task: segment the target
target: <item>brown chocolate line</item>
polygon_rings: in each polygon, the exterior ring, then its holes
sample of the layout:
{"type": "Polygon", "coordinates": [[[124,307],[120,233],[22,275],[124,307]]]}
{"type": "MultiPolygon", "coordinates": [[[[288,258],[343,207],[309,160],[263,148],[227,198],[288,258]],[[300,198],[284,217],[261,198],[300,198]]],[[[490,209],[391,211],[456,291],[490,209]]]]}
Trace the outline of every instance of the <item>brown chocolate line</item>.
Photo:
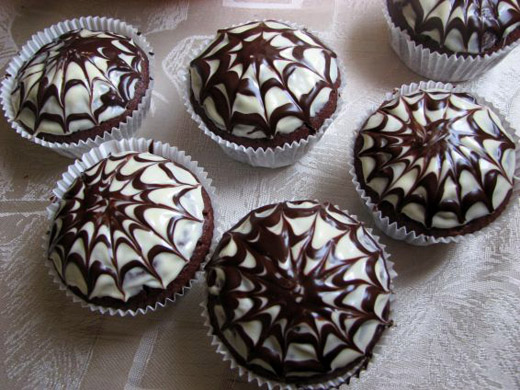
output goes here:
{"type": "MultiPolygon", "coordinates": [[[[330,368],[331,361],[345,348],[358,349],[352,341],[356,331],[362,323],[371,319],[381,320],[372,312],[378,295],[389,293],[389,285],[380,287],[373,265],[383,254],[381,249],[373,253],[358,241],[356,234],[357,229],[365,229],[357,222],[351,219],[351,225],[336,220],[327,213],[327,209],[343,213],[330,204],[318,205],[310,209],[293,209],[286,204],[278,204],[275,211],[267,217],[255,217],[274,205],[265,206],[254,211],[239,222],[235,227],[239,226],[249,217],[252,230],[246,234],[230,231],[224,236],[207,268],[207,280],[210,287],[215,284],[216,278],[213,269],[218,268],[224,271],[226,279],[218,297],[208,294],[208,310],[214,331],[226,345],[237,361],[259,375],[288,383],[300,383],[333,377],[364,363],[371,353],[371,348],[361,357],[347,367],[336,370],[330,368]],[[310,246],[315,226],[300,235],[295,235],[285,218],[303,217],[316,214],[346,233],[359,250],[367,255],[367,272],[372,282],[362,302],[363,311],[341,302],[358,284],[369,284],[364,281],[343,281],[342,277],[357,259],[347,261],[335,258],[333,249],[343,235],[329,242],[325,248],[315,249],[310,246]],[[301,342],[312,344],[317,352],[319,360],[295,363],[284,362],[289,345],[294,342],[301,342]],[[228,329],[237,334],[249,347],[247,359],[242,358],[224,337],[222,331],[228,329]],[[262,333],[256,345],[238,324],[239,322],[257,320],[262,323],[262,333]],[[253,307],[239,320],[234,320],[234,310],[243,296],[253,300],[253,307]],[[335,326],[331,316],[339,312],[342,318],[357,318],[355,324],[348,332],[335,326]],[[281,347],[282,358],[277,357],[261,345],[268,337],[275,337],[281,347]],[[324,345],[329,334],[333,334],[345,344],[324,355],[324,345]],[[219,253],[233,237],[238,252],[233,256],[220,258],[219,253]],[[344,290],[336,299],[334,306],[330,306],[321,299],[320,294],[344,290]],[[252,269],[239,266],[247,251],[254,257],[257,265],[252,269]],[[321,262],[310,275],[304,274],[308,258],[320,258],[321,262]],[[235,291],[245,277],[254,284],[254,289],[246,293],[235,291]],[[213,311],[216,305],[221,306],[225,313],[226,322],[220,327],[213,311]],[[297,258],[293,258],[289,248],[302,240],[307,240],[297,258]],[[301,323],[307,324],[319,338],[295,332],[301,323]],[[274,305],[281,307],[277,318],[271,320],[270,315],[261,313],[274,305]],[[263,360],[275,369],[276,375],[251,362],[257,359],[263,360]],[[311,370],[317,374],[305,379],[288,373],[292,371],[303,372],[311,370]],[[267,229],[276,225],[281,218],[283,223],[281,236],[271,232],[267,229]],[[314,317],[320,317],[328,323],[320,331],[315,326],[314,317]],[[320,281],[328,279],[332,273],[337,275],[333,280],[334,286],[328,286],[320,281]],[[279,320],[287,321],[285,333],[278,324],[279,320]],[[337,264],[325,271],[325,260],[337,264]],[[281,267],[279,263],[289,258],[289,267],[281,267]],[[267,299],[267,304],[263,306],[262,299],[267,299]],[[298,288],[304,290],[302,294],[298,293],[298,288]]],[[[376,338],[390,322],[386,308],[384,318],[377,332],[376,338]]]]}
{"type": "MultiPolygon", "coordinates": [[[[520,22],[520,8],[517,2],[510,0],[450,0],[452,10],[462,8],[462,12],[466,17],[466,24],[458,18],[453,19],[446,24],[437,17],[427,17],[420,0],[387,0],[387,7],[394,23],[409,34],[412,39],[440,53],[453,54],[455,53],[446,47],[446,40],[449,34],[456,30],[463,39],[466,52],[456,53],[465,56],[476,56],[476,54],[468,53],[470,38],[477,33],[479,54],[492,53],[520,38],[520,25],[506,36],[506,31],[515,24],[520,22]],[[403,14],[403,9],[410,5],[416,14],[415,27],[410,27],[403,14]],[[509,3],[516,11],[509,12],[507,16],[498,9],[499,3],[509,3]],[[434,30],[439,34],[440,42],[435,41],[426,34],[434,30]],[[476,13],[470,13],[470,7],[475,7],[476,13]]],[[[448,0],[439,0],[434,8],[440,7],[439,5],[448,0]]]]}
{"type": "MultiPolygon", "coordinates": [[[[239,124],[253,126],[256,131],[261,130],[267,139],[272,139],[276,137],[276,126],[279,121],[288,116],[294,116],[302,121],[310,134],[315,134],[321,125],[322,120],[317,127],[315,116],[311,116],[310,111],[313,100],[323,88],[329,87],[333,92],[337,92],[338,82],[333,83],[330,76],[331,59],[336,58],[336,54],[326,47],[315,37],[304,29],[303,33],[308,35],[321,46],[312,46],[298,38],[292,30],[282,31],[268,26],[262,21],[258,26],[250,30],[238,33],[227,30],[219,30],[217,38],[202,54],[191,62],[190,66],[196,69],[203,81],[203,86],[200,92],[200,98],[196,105],[202,104],[206,98],[212,97],[218,111],[225,123],[226,129],[220,131],[233,135],[233,128],[239,124]],[[313,64],[309,64],[303,57],[303,50],[314,47],[319,47],[325,53],[326,65],[326,80],[317,84],[310,92],[299,99],[291,93],[287,86],[287,81],[292,73],[299,67],[304,67],[316,73],[313,64]],[[238,112],[231,112],[237,93],[254,96],[265,105],[267,91],[274,86],[278,86],[294,104],[287,104],[275,109],[267,121],[259,114],[245,114],[238,112]],[[274,79],[268,80],[265,84],[258,88],[247,79],[240,80],[235,72],[229,72],[230,67],[230,52],[237,55],[233,65],[242,64],[244,73],[249,66],[253,66],[258,79],[261,64],[264,64],[277,74],[279,80],[274,79]],[[281,74],[274,66],[274,61],[279,60],[289,61],[280,55],[285,48],[276,48],[270,45],[268,40],[263,39],[263,32],[274,32],[279,33],[285,38],[298,45],[293,50],[293,54],[300,63],[293,62],[286,66],[281,74]],[[210,68],[206,61],[219,60],[219,66],[215,73],[210,77],[210,68]],[[206,55],[222,42],[227,35],[229,42],[210,56],[206,55]],[[216,86],[222,83],[226,89],[227,98],[216,86]],[[249,42],[244,39],[260,34],[257,38],[249,42]],[[238,45],[242,45],[242,50],[233,51],[238,45]]],[[[267,113],[263,113],[267,119],[267,113]]]]}
{"type": "MultiPolygon", "coordinates": [[[[89,302],[96,302],[98,299],[89,299],[98,278],[102,275],[110,275],[123,294],[122,286],[126,273],[137,266],[161,281],[153,265],[153,258],[163,252],[174,253],[188,264],[194,259],[199,263],[204,258],[197,259],[193,255],[191,259],[184,258],[176,246],[172,232],[176,221],[182,219],[198,220],[184,209],[180,203],[180,199],[184,193],[191,189],[183,189],[171,199],[176,208],[152,203],[148,196],[149,192],[159,188],[167,188],[187,185],[175,178],[175,184],[166,184],[146,184],[140,179],[147,167],[157,164],[158,166],[169,164],[179,165],[168,160],[160,161],[141,159],[138,153],[128,153],[119,157],[111,156],[101,161],[88,170],[77,180],[63,197],[63,203],[55,218],[63,221],[58,231],[54,223],[51,233],[49,253],[56,249],[62,262],[61,275],[65,275],[65,269],[69,263],[76,263],[88,285],[86,297],[77,289],[72,290],[89,302]],[[148,253],[143,253],[139,244],[132,233],[137,228],[159,235],[145,220],[144,215],[150,204],[155,208],[162,208],[184,214],[171,219],[168,226],[170,235],[164,239],[168,246],[161,245],[153,248],[148,253]],[[129,246],[137,253],[141,260],[149,259],[146,265],[137,260],[128,262],[118,273],[102,267],[100,263],[92,259],[92,249],[100,242],[104,242],[111,251],[113,264],[117,267],[117,246],[123,243],[129,246]],[[120,162],[123,164],[132,158],[148,164],[130,175],[122,175],[120,166],[108,174],[104,172],[108,161],[120,162]],[[109,190],[113,178],[133,186],[140,192],[136,195],[123,195],[120,191],[114,192],[109,190]],[[85,244],[85,258],[69,252],[79,236],[85,244]],[[114,241],[113,234],[116,230],[125,231],[122,226],[123,220],[131,221],[126,236],[114,241]],[[94,233],[90,239],[88,234],[73,232],[90,222],[94,224],[94,233]],[[102,226],[109,226],[111,239],[96,234],[102,226]],[[136,215],[135,219],[126,214],[125,209],[130,205],[137,205],[134,211],[136,215]],[[83,207],[72,211],[78,201],[83,207]],[[99,207],[107,207],[101,214],[99,207]],[[83,200],[78,196],[83,193],[83,200]]],[[[205,216],[209,213],[210,204],[206,193],[205,198],[205,216]]],[[[110,301],[110,307],[119,306],[117,298],[110,301]]],[[[202,237],[202,245],[209,245],[202,237]]],[[[205,230],[206,235],[212,234],[212,228],[210,232],[205,230]]],[[[124,308],[128,304],[119,301],[124,308]]]]}
{"type": "MultiPolygon", "coordinates": [[[[130,39],[114,33],[102,32],[111,38],[103,38],[98,36],[85,38],[79,35],[81,30],[73,30],[62,35],[54,41],[44,46],[34,54],[33,58],[24,64],[20,69],[17,76],[17,84],[12,93],[20,92],[20,105],[16,110],[17,118],[24,108],[31,110],[36,118],[34,128],[30,128],[19,121],[20,125],[33,134],[43,121],[57,122],[63,130],[63,136],[74,135],[70,131],[70,123],[79,120],[88,120],[92,122],[92,127],[101,125],[100,115],[111,106],[119,106],[126,109],[123,118],[128,115],[128,111],[136,108],[133,102],[140,99],[139,92],[148,85],[148,61],[146,55],[137,45],[131,44],[130,39]],[[85,63],[89,62],[92,66],[97,67],[93,59],[97,57],[102,58],[107,61],[108,67],[106,73],[109,79],[111,72],[123,72],[120,84],[114,86],[118,93],[108,92],[100,97],[102,104],[93,112],[65,115],[65,98],[67,91],[76,85],[83,85],[92,92],[92,84],[96,79],[90,80],[88,76],[85,63]],[[43,61],[47,70],[55,70],[61,67],[65,76],[69,65],[73,63],[79,66],[90,84],[85,86],[81,80],[63,78],[60,93],[54,85],[50,85],[45,69],[39,80],[31,88],[37,88],[38,100],[37,106],[28,101],[24,100],[26,93],[24,84],[21,79],[26,71],[35,64],[41,62],[39,56],[45,56],[43,61]],[[61,115],[40,112],[45,104],[54,97],[61,108],[61,115]],[[115,40],[129,51],[124,53],[134,56],[132,67],[119,57],[120,50],[111,43],[115,40]],[[135,93],[132,99],[130,87],[135,79],[137,81],[134,87],[135,93]],[[51,50],[58,50],[58,53],[51,57],[51,50]]],[[[92,107],[92,94],[90,94],[90,107],[92,107]]]]}
{"type": "MultiPolygon", "coordinates": [[[[438,236],[468,233],[479,229],[482,225],[479,221],[490,221],[496,218],[486,217],[479,218],[467,228],[463,225],[452,229],[439,229],[432,226],[433,217],[440,211],[448,211],[456,214],[461,224],[465,222],[466,213],[472,205],[481,202],[488,208],[490,214],[496,211],[492,203],[498,172],[490,171],[482,178],[478,161],[483,158],[495,165],[501,175],[507,179],[505,169],[486,154],[483,145],[486,140],[497,140],[501,142],[499,149],[499,160],[508,149],[515,149],[515,145],[494,123],[491,135],[482,130],[473,118],[477,109],[465,110],[451,105],[450,100],[453,95],[476,104],[476,98],[464,93],[429,92],[419,91],[405,97],[412,98],[423,95],[415,104],[407,104],[401,96],[393,105],[390,100],[383,103],[377,112],[384,116],[382,123],[374,128],[367,129],[368,120],[363,125],[354,147],[356,175],[361,185],[377,208],[393,221],[398,221],[400,225],[413,226],[413,230],[424,234],[438,236]],[[396,179],[390,166],[399,163],[406,164],[403,174],[412,169],[418,169],[417,179],[407,195],[400,188],[388,189],[389,185],[396,179]],[[435,110],[447,107],[459,113],[456,117],[442,119],[423,126],[413,118],[413,113],[421,109],[423,105],[435,110]],[[446,158],[450,160],[451,170],[441,182],[435,174],[424,175],[432,160],[437,160],[441,165],[446,158]],[[421,204],[425,209],[425,226],[402,214],[403,208],[410,203],[421,204]],[[471,172],[480,187],[462,197],[460,183],[462,171],[471,172]],[[470,137],[482,147],[482,153],[466,156],[461,150],[462,138],[470,137]],[[451,177],[457,187],[458,202],[442,201],[445,182],[451,177]],[[405,104],[410,118],[410,123],[406,123],[390,112],[400,103],[405,104]],[[376,178],[381,178],[387,180],[387,187],[380,196],[367,183],[376,178]],[[360,157],[369,157],[375,161],[375,166],[369,176],[364,178],[360,157]],[[400,121],[402,126],[400,130],[390,133],[383,131],[389,116],[400,121]],[[461,118],[466,118],[471,131],[467,132],[458,130],[454,123],[461,118]],[[375,143],[369,148],[361,152],[364,144],[363,134],[369,135],[375,143]],[[412,193],[419,187],[425,188],[428,195],[427,199],[412,193]],[[390,195],[397,195],[398,201],[396,208],[384,198],[390,195]],[[407,160],[407,157],[414,162],[421,158],[425,159],[419,168],[407,160]],[[456,151],[461,158],[453,161],[451,151],[456,151]],[[405,153],[402,147],[410,147],[409,151],[405,153]],[[412,130],[412,134],[403,134],[408,130],[412,130]],[[437,97],[448,94],[441,100],[437,97]]],[[[503,203],[507,203],[512,191],[510,191],[503,203]]],[[[502,204],[496,209],[503,209],[502,204]]]]}

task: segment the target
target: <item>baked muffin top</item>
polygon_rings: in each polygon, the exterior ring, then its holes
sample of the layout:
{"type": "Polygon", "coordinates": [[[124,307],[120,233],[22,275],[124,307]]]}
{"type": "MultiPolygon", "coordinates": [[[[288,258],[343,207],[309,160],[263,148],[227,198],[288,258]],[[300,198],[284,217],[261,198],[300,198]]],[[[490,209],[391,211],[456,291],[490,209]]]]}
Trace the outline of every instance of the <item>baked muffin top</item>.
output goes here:
{"type": "MultiPolygon", "coordinates": [[[[12,102],[15,114],[15,121],[24,127],[32,135],[45,139],[49,136],[53,140],[80,132],[84,133],[91,129],[119,118],[124,119],[131,109],[136,109],[139,98],[138,93],[144,91],[148,85],[148,57],[130,38],[110,32],[102,31],[91,31],[83,28],[68,32],[39,49],[20,69],[16,76],[12,93],[12,102]]],[[[111,125],[119,125],[117,121],[111,125]]]]}
{"type": "Polygon", "coordinates": [[[469,94],[436,89],[422,89],[407,95],[399,95],[384,103],[364,124],[357,139],[355,149],[356,171],[362,185],[379,210],[393,221],[397,220],[402,224],[412,224],[414,230],[427,234],[451,235],[477,230],[482,226],[471,223],[494,213],[504,207],[512,193],[515,167],[515,145],[497,115],[489,108],[480,104],[469,94]]]}
{"type": "Polygon", "coordinates": [[[349,371],[356,372],[368,363],[373,348],[385,327],[389,326],[390,276],[383,250],[362,224],[330,204],[320,204],[314,201],[297,201],[265,206],[253,211],[224,235],[207,267],[208,299],[208,310],[214,332],[228,348],[237,362],[258,375],[281,382],[301,384],[332,379],[349,371]]]}
{"type": "MultiPolygon", "coordinates": [[[[190,65],[192,100],[203,108],[205,116],[211,121],[217,131],[245,139],[272,139],[279,135],[287,136],[303,128],[311,134],[315,133],[323,122],[323,118],[319,118],[320,113],[332,99],[336,99],[336,90],[340,83],[336,55],[309,32],[297,29],[280,22],[270,20],[249,23],[224,30],[219,30],[215,39],[190,65]]],[[[335,109],[335,101],[331,112],[335,109]]]]}
{"type": "Polygon", "coordinates": [[[520,4],[518,0],[387,0],[388,8],[393,21],[401,28],[407,31],[413,39],[436,51],[474,55],[489,53],[495,51],[520,38],[520,4]]]}
{"type": "Polygon", "coordinates": [[[75,292],[89,302],[110,297],[105,302],[123,304],[139,294],[147,294],[152,289],[164,290],[180,275],[190,262],[204,233],[206,204],[203,187],[196,177],[184,167],[157,155],[148,153],[127,152],[110,155],[87,170],[74,182],[64,195],[54,219],[50,235],[49,256],[62,280],[75,292]]]}

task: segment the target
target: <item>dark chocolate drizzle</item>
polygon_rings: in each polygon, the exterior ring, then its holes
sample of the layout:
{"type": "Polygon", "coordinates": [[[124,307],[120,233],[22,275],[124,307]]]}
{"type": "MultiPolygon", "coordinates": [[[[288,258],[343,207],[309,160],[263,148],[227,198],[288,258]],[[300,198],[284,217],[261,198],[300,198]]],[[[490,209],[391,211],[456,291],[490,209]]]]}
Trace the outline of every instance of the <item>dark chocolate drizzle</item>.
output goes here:
{"type": "Polygon", "coordinates": [[[339,70],[336,80],[332,80],[330,68],[334,66],[337,55],[306,30],[295,30],[287,25],[276,21],[250,22],[244,26],[259,24],[242,32],[233,31],[241,26],[218,31],[217,37],[204,51],[201,55],[192,61],[190,66],[202,77],[202,88],[196,100],[202,105],[207,98],[211,97],[215,103],[216,109],[225,122],[225,129],[219,129],[234,135],[235,125],[253,126],[249,134],[259,131],[263,132],[264,138],[271,139],[277,135],[277,124],[286,117],[294,117],[300,119],[312,135],[317,132],[321,124],[316,121],[316,114],[311,115],[311,106],[320,92],[327,87],[336,92],[340,82],[339,70]],[[316,74],[319,79],[309,93],[303,95],[300,99],[292,93],[288,85],[289,76],[300,66],[316,74]],[[243,113],[238,111],[232,112],[237,94],[256,97],[263,107],[264,113],[243,113]],[[273,88],[280,88],[290,102],[279,106],[268,116],[266,105],[266,94],[273,88]],[[303,56],[306,49],[317,48],[322,51],[325,62],[324,74],[303,56]],[[260,67],[266,67],[277,75],[277,78],[271,78],[262,84],[260,82],[260,67]],[[291,46],[283,47],[275,47],[270,42],[279,36],[291,41],[291,46]],[[291,62],[280,73],[273,64],[278,60],[291,62]],[[250,65],[254,67],[254,80],[242,77],[250,65]],[[219,60],[218,69],[212,74],[208,61],[219,60]],[[229,69],[241,63],[243,67],[242,76],[229,69]],[[294,31],[298,31],[308,37],[314,44],[307,42],[296,35],[294,31]],[[292,50],[293,59],[291,60],[283,55],[283,50],[292,50]],[[266,22],[281,25],[286,29],[273,28],[267,25],[266,22]],[[230,41],[210,55],[211,51],[226,40],[230,41]],[[265,38],[264,33],[275,33],[274,37],[265,38]],[[225,93],[216,86],[220,85],[225,88],[225,93]],[[254,38],[247,42],[247,38],[254,38]]]}
{"type": "MultiPolygon", "coordinates": [[[[88,289],[84,297],[88,301],[100,275],[106,275],[113,279],[118,290],[124,295],[123,283],[128,272],[140,268],[142,273],[147,273],[153,276],[160,284],[164,284],[153,262],[163,253],[174,254],[177,258],[187,263],[191,260],[183,256],[175,241],[180,238],[174,235],[177,224],[182,221],[187,220],[203,223],[195,216],[190,214],[182,205],[181,200],[186,194],[200,186],[182,182],[175,176],[172,165],[185,171],[186,169],[168,160],[155,156],[151,160],[146,154],[132,153],[114,155],[102,160],[79,177],[64,195],[61,206],[55,217],[50,237],[49,256],[57,255],[61,262],[61,267],[57,270],[65,284],[65,269],[73,262],[79,269],[88,289]],[[148,221],[144,214],[151,208],[175,213],[166,223],[166,234],[159,232],[158,227],[148,221]],[[149,196],[153,191],[168,188],[181,188],[170,200],[171,206],[153,201],[149,196]],[[160,237],[164,244],[155,246],[146,250],[134,234],[136,230],[145,231],[151,235],[160,237]],[[171,181],[151,184],[145,182],[146,170],[151,166],[158,166],[171,181]],[[114,269],[106,267],[91,253],[98,243],[102,243],[108,252],[114,269]],[[128,245],[138,256],[138,260],[118,259],[117,249],[122,245],[128,245]],[[145,164],[128,175],[122,172],[131,161],[145,164]],[[83,244],[84,255],[71,250],[79,241],[83,244]],[[92,224],[94,232],[91,236],[86,230],[81,230],[88,224],[92,224]],[[119,188],[111,190],[114,180],[124,184],[119,188]],[[122,193],[130,188],[136,191],[132,194],[122,193]],[[125,261],[125,265],[119,268],[118,263],[125,261]],[[108,230],[109,235],[100,229],[108,230]],[[115,168],[107,165],[117,164],[115,168]]],[[[181,239],[186,240],[199,238],[186,237],[181,239]]]]}
{"type": "Polygon", "coordinates": [[[17,120],[31,133],[47,133],[44,122],[52,122],[61,126],[63,135],[71,134],[70,124],[77,121],[88,120],[92,125],[82,130],[87,130],[119,115],[125,111],[135,96],[135,92],[145,83],[143,71],[148,69],[148,61],[144,52],[129,38],[110,32],[93,32],[83,29],[68,32],[39,49],[30,60],[21,67],[16,77],[15,86],[12,95],[18,96],[18,106],[14,107],[17,120]],[[85,87],[85,99],[88,99],[89,112],[68,113],[65,100],[68,90],[79,85],[85,87]],[[73,63],[80,67],[83,78],[70,78],[67,73],[73,63]],[[103,83],[107,91],[98,97],[94,96],[94,83],[103,83]],[[34,124],[23,122],[21,116],[24,110],[29,110],[34,118],[34,124]],[[120,114],[111,115],[108,119],[101,120],[100,116],[111,108],[119,108],[120,114]],[[102,77],[89,75],[87,64],[96,69],[102,77]],[[99,66],[99,61],[106,62],[107,66],[106,71],[99,66]],[[44,108],[47,103],[54,106],[52,112],[44,108]],[[132,58],[130,64],[121,55],[132,58]],[[57,72],[62,72],[59,79],[54,79],[57,72]],[[37,80],[29,80],[35,76],[37,80]]]}
{"type": "Polygon", "coordinates": [[[374,309],[377,299],[390,294],[390,280],[383,251],[361,224],[330,204],[321,205],[314,202],[304,201],[265,206],[253,211],[224,236],[207,268],[208,298],[208,310],[214,331],[229,349],[238,363],[259,375],[282,382],[303,384],[334,378],[348,371],[365,368],[374,346],[385,327],[390,325],[388,299],[379,316],[374,309]],[[320,218],[337,233],[320,248],[312,247],[313,237],[320,234],[316,219],[307,231],[296,234],[289,221],[310,216],[320,218]],[[365,350],[360,349],[354,341],[356,332],[370,320],[377,321],[377,328],[365,350]],[[289,353],[291,343],[309,344],[313,349],[308,360],[296,361],[289,353]],[[335,250],[341,239],[346,239],[359,251],[346,258],[339,258],[335,250]],[[345,366],[332,368],[331,364],[338,355],[350,349],[360,354],[345,366]],[[243,322],[261,322],[261,332],[257,343],[243,327],[243,322]],[[224,333],[229,331],[244,342],[247,348],[246,357],[241,356],[234,342],[226,338],[224,333]],[[361,300],[352,305],[343,301],[359,286],[366,287],[361,300]],[[241,317],[235,318],[235,311],[241,299],[251,300],[251,306],[241,317]],[[233,240],[236,245],[236,254],[229,256],[219,254],[233,240]],[[365,280],[361,274],[346,276],[360,263],[369,280],[365,280]],[[270,338],[274,338],[279,346],[275,352],[263,344],[270,338]],[[251,227],[248,232],[239,232],[239,227],[249,220],[251,227]],[[274,319],[267,310],[277,306],[281,308],[274,319]],[[219,324],[217,307],[225,312],[223,321],[219,324]],[[299,243],[303,243],[296,255],[290,250],[299,243]],[[336,337],[335,341],[326,348],[328,337],[336,337]],[[272,368],[273,372],[262,367],[258,360],[272,368]],[[246,292],[240,288],[242,283],[249,287],[246,292]],[[254,264],[246,260],[249,255],[254,258],[254,264]],[[280,224],[282,232],[273,232],[280,224]],[[381,268],[375,266],[379,261],[381,268]]]}
{"type": "Polygon", "coordinates": [[[394,220],[398,216],[403,216],[403,208],[410,204],[418,204],[424,208],[424,221],[420,223],[427,229],[424,233],[436,231],[432,223],[434,216],[441,212],[450,212],[455,214],[461,227],[468,223],[467,212],[475,204],[482,202],[490,214],[506,203],[512,192],[513,179],[502,164],[504,155],[509,150],[515,150],[515,144],[494,117],[469,94],[435,90],[421,90],[412,94],[393,99],[382,104],[375,115],[381,115],[383,120],[374,127],[369,127],[369,119],[364,125],[357,139],[355,149],[356,171],[362,185],[371,199],[384,214],[394,220]],[[493,197],[500,175],[512,186],[507,195],[500,205],[493,206],[493,197]],[[422,116],[425,109],[430,112],[437,111],[443,112],[442,119],[432,120],[425,116],[428,125],[424,126],[415,119],[414,114],[422,116]],[[463,172],[469,173],[478,184],[470,192],[463,194],[461,181],[463,172]],[[399,178],[416,170],[416,178],[411,188],[407,191],[401,185],[394,185],[399,178]],[[364,156],[375,162],[368,175],[364,177],[361,160],[364,156]],[[456,187],[456,196],[443,199],[444,191],[448,191],[447,182],[450,178],[456,187]],[[485,149],[484,143],[491,140],[498,142],[496,154],[485,149]],[[473,108],[467,109],[453,104],[453,96],[471,104],[473,108]],[[374,189],[371,183],[373,179],[383,179],[385,184],[381,192],[374,189]],[[391,119],[401,126],[396,130],[385,129],[391,119]],[[476,113],[488,115],[486,123],[480,124],[476,118],[476,113]],[[484,160],[494,167],[487,172],[483,172],[480,165],[484,160]],[[470,141],[479,146],[479,150],[472,150],[464,146],[464,142],[470,141]],[[406,111],[406,118],[399,117],[395,110],[399,105],[406,111]],[[393,196],[398,198],[396,206],[388,199],[393,196]],[[402,171],[397,169],[398,166],[405,166],[402,171]],[[366,141],[371,140],[368,147],[366,141]],[[443,170],[447,162],[448,168],[443,170]]]}
{"type": "Polygon", "coordinates": [[[425,1],[419,0],[387,0],[390,14],[394,22],[400,27],[408,32],[412,38],[431,47],[436,50],[462,53],[477,54],[489,52],[497,50],[512,42],[520,37],[520,6],[517,0],[445,0],[429,1],[435,3],[431,10],[425,9],[425,1]],[[449,35],[455,33],[462,38],[463,49],[456,50],[456,46],[450,42],[449,35]],[[450,11],[445,21],[435,14],[439,7],[448,6],[450,11]],[[405,9],[411,7],[414,17],[414,25],[410,25],[404,15],[405,9]],[[452,16],[459,12],[463,14],[463,19],[452,16]],[[433,38],[428,35],[434,32],[439,38],[433,38]],[[507,11],[502,8],[505,4],[509,7],[507,11]]]}

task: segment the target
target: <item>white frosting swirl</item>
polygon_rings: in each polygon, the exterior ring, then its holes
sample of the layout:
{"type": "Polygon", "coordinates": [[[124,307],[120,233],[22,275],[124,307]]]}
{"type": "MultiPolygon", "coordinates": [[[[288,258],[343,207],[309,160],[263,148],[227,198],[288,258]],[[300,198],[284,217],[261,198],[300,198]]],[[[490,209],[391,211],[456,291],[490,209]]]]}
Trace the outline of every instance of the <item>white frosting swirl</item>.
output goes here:
{"type": "Polygon", "coordinates": [[[488,108],[479,104],[470,95],[434,89],[422,90],[406,96],[398,96],[386,102],[369,118],[360,132],[357,157],[362,165],[359,172],[368,188],[377,196],[376,203],[389,205],[401,214],[429,228],[449,229],[463,226],[474,220],[489,215],[502,206],[512,191],[515,166],[515,145],[495,113],[488,108]]]}
{"type": "Polygon", "coordinates": [[[455,53],[463,53],[478,54],[498,46],[498,48],[506,44],[508,39],[520,26],[520,3],[516,0],[388,0],[392,15],[398,18],[398,22],[419,37],[426,38],[438,44],[440,48],[447,49],[455,53]]]}
{"type": "Polygon", "coordinates": [[[61,136],[92,128],[125,113],[129,102],[135,97],[136,89],[143,77],[142,73],[145,66],[146,56],[131,39],[114,33],[81,29],[66,33],[40,49],[20,70],[16,78],[15,88],[12,94],[12,100],[16,115],[16,120],[34,135],[45,134],[56,136],[61,136]]]}
{"type": "Polygon", "coordinates": [[[202,186],[194,175],[185,168],[161,157],[148,153],[127,152],[112,155],[96,164],[75,181],[63,198],[52,227],[49,255],[59,275],[67,285],[78,289],[86,299],[110,297],[125,302],[146,288],[166,289],[169,284],[176,279],[189,262],[203,233],[205,203],[202,194],[202,186]]]}
{"type": "Polygon", "coordinates": [[[304,125],[313,126],[313,119],[328,103],[339,79],[339,73],[335,54],[305,30],[295,29],[283,23],[272,21],[250,23],[218,32],[214,41],[210,43],[203,53],[191,63],[191,88],[193,96],[216,127],[235,136],[253,139],[271,138],[278,134],[286,135],[292,133],[304,125]]]}
{"type": "Polygon", "coordinates": [[[283,382],[297,383],[311,377],[316,379],[357,367],[368,359],[374,344],[383,328],[389,325],[390,278],[382,249],[360,223],[330,204],[321,205],[312,201],[300,201],[266,206],[252,212],[226,234],[207,268],[209,293],[208,306],[213,326],[240,364],[264,376],[274,377],[283,382]]]}

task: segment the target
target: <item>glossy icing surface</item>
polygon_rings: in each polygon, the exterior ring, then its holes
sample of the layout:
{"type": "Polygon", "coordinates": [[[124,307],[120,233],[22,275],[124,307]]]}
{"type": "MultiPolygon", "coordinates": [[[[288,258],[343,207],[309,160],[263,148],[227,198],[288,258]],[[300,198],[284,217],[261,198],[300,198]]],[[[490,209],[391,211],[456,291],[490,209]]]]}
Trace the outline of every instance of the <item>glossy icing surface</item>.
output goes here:
{"type": "Polygon", "coordinates": [[[96,164],[75,181],[63,198],[52,227],[49,250],[49,256],[62,280],[69,286],[76,287],[86,299],[110,297],[125,302],[146,288],[165,289],[179,274],[190,260],[203,233],[204,212],[204,202],[201,185],[194,175],[185,168],[157,155],[132,152],[112,155],[96,164]]]}
{"type": "Polygon", "coordinates": [[[361,165],[360,173],[374,203],[380,208],[385,206],[428,228],[451,229],[463,226],[473,221],[491,214],[505,203],[512,192],[515,167],[515,144],[507,133],[497,115],[488,108],[478,104],[471,95],[432,89],[419,91],[406,96],[398,96],[386,102],[367,120],[358,137],[356,158],[361,165]]]}
{"type": "Polygon", "coordinates": [[[433,42],[440,48],[456,53],[462,53],[477,54],[502,47],[518,37],[520,25],[520,3],[516,0],[388,0],[389,11],[394,21],[402,28],[407,30],[414,37],[419,37],[433,42]]]}
{"type": "Polygon", "coordinates": [[[313,120],[330,100],[331,95],[339,84],[339,77],[336,54],[322,44],[316,37],[304,30],[294,29],[286,24],[274,21],[254,22],[225,30],[219,30],[216,38],[190,66],[192,96],[203,108],[205,113],[218,129],[239,137],[254,139],[269,139],[278,134],[289,134],[304,126],[308,126],[313,134],[317,129],[313,127],[313,120]]]}
{"type": "Polygon", "coordinates": [[[366,364],[376,341],[385,327],[389,325],[390,278],[382,249],[360,223],[330,204],[322,205],[312,201],[277,203],[254,211],[225,234],[207,268],[208,296],[208,309],[214,331],[225,344],[238,362],[259,375],[290,383],[300,383],[332,377],[366,364]]]}
{"type": "Polygon", "coordinates": [[[143,72],[148,66],[148,60],[144,52],[129,38],[110,32],[97,32],[81,29],[65,33],[54,41],[44,46],[21,68],[16,76],[15,87],[12,93],[13,108],[16,114],[15,120],[34,135],[45,134],[62,136],[89,129],[124,114],[136,93],[136,89],[143,84],[143,72]]]}

